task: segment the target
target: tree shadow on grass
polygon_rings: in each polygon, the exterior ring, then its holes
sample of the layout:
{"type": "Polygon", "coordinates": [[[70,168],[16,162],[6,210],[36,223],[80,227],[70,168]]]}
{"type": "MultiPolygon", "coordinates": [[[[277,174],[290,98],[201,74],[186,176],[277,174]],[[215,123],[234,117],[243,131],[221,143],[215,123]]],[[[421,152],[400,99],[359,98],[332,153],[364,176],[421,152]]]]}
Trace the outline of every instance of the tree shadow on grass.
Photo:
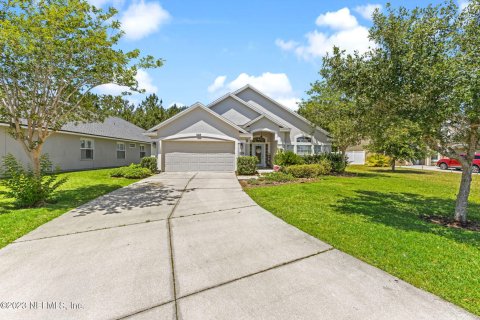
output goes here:
{"type": "MultiPolygon", "coordinates": [[[[430,233],[448,238],[462,243],[466,243],[478,246],[480,245],[480,232],[473,232],[460,229],[445,227],[426,221],[421,217],[432,215],[450,217],[452,216],[455,208],[455,201],[446,199],[431,197],[424,197],[416,194],[408,193],[387,193],[368,191],[357,191],[357,195],[354,197],[345,198],[334,205],[334,209],[338,212],[344,214],[352,214],[361,215],[373,222],[403,230],[430,233]]],[[[469,220],[480,221],[480,205],[475,203],[470,203],[469,208],[469,220]]]]}

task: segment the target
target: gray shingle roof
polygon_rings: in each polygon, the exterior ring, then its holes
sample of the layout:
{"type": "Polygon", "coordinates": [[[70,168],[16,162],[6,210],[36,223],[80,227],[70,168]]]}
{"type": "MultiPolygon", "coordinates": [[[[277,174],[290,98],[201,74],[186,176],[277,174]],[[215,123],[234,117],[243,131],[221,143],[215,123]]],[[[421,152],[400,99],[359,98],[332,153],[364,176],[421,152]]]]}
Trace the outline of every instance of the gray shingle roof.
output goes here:
{"type": "Polygon", "coordinates": [[[127,121],[117,117],[107,117],[104,122],[82,123],[78,123],[76,124],[73,122],[65,124],[61,129],[61,131],[65,131],[84,134],[113,138],[146,142],[152,142],[151,139],[143,135],[145,130],[127,121]]]}

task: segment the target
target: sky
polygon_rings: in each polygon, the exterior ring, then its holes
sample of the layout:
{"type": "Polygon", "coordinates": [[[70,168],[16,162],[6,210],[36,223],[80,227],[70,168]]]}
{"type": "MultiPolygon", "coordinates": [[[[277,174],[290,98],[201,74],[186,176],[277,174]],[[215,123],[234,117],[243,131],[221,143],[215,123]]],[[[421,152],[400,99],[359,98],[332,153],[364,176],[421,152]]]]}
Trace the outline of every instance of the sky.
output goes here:
{"type": "MultiPolygon", "coordinates": [[[[239,88],[249,83],[291,109],[296,110],[298,101],[305,97],[311,83],[320,79],[319,72],[323,56],[335,45],[350,52],[354,50],[364,51],[371,45],[368,40],[368,29],[371,25],[371,13],[377,8],[382,11],[388,1],[362,1],[358,0],[344,1],[298,0],[293,1],[277,0],[245,0],[240,2],[226,1],[160,0],[87,0],[94,5],[105,8],[111,6],[119,10],[118,18],[126,35],[119,43],[119,47],[124,50],[140,49],[143,54],[165,59],[165,65],[157,69],[139,70],[137,77],[140,87],[146,90],[146,94],[155,93],[163,100],[163,105],[167,107],[175,103],[188,106],[198,101],[207,104],[225,93],[239,88]]],[[[96,90],[101,93],[118,94],[124,90],[113,84],[106,84],[96,90]]],[[[393,6],[405,6],[411,8],[421,3],[427,5],[427,1],[409,1],[390,1],[393,6]]],[[[134,103],[141,101],[145,95],[136,94],[128,98],[134,103]]],[[[431,0],[432,4],[441,3],[436,0],[431,0]]],[[[461,0],[460,5],[465,5],[466,0],[461,0]]]]}

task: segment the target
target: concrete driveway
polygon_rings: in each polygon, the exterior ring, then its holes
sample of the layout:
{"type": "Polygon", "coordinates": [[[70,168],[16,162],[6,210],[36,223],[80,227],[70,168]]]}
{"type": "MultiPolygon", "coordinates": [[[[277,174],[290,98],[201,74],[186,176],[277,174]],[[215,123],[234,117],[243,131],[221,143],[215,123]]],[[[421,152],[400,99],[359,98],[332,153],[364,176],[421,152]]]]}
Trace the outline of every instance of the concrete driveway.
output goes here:
{"type": "Polygon", "coordinates": [[[403,319],[477,319],[472,315],[435,296],[413,287],[314,238],[287,224],[255,204],[242,190],[233,173],[163,173],[111,193],[78,208],[40,227],[0,251],[0,319],[403,319]]]}

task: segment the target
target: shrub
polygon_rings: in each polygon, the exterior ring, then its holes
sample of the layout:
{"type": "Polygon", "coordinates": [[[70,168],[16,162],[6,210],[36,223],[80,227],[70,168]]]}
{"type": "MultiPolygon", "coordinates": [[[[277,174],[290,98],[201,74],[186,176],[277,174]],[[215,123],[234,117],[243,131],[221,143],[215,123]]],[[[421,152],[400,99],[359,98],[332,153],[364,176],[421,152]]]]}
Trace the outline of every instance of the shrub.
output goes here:
{"type": "Polygon", "coordinates": [[[295,177],[293,175],[282,172],[274,172],[270,173],[267,173],[265,174],[260,178],[267,182],[286,182],[290,181],[295,180],[295,177]]]}
{"type": "Polygon", "coordinates": [[[391,158],[382,154],[372,154],[367,157],[367,161],[366,162],[367,166],[374,167],[387,167],[391,165],[391,158]]]}
{"type": "Polygon", "coordinates": [[[304,162],[303,158],[300,156],[291,151],[286,151],[279,149],[275,155],[274,160],[274,164],[281,166],[286,166],[303,164],[304,162]]]}
{"type": "Polygon", "coordinates": [[[125,167],[121,167],[117,168],[111,170],[110,175],[112,177],[123,177],[129,179],[138,179],[145,178],[153,174],[151,170],[147,168],[143,168],[141,165],[132,163],[131,165],[125,167]]]}
{"type": "Polygon", "coordinates": [[[291,166],[285,167],[282,169],[284,173],[289,174],[296,178],[312,178],[331,173],[332,168],[328,160],[322,160],[320,163],[314,164],[293,165],[291,166]]]}
{"type": "Polygon", "coordinates": [[[314,164],[319,163],[324,160],[326,160],[331,163],[330,164],[333,172],[339,173],[343,173],[345,170],[348,164],[347,159],[340,154],[338,153],[320,153],[322,154],[308,155],[303,156],[304,162],[306,164],[314,164]]]}
{"type": "Polygon", "coordinates": [[[2,173],[5,177],[0,183],[8,189],[4,194],[8,197],[14,198],[18,207],[37,207],[43,205],[47,202],[52,199],[54,191],[67,181],[67,177],[58,178],[57,174],[60,169],[52,170],[52,163],[46,154],[41,156],[40,161],[40,173],[36,175],[31,168],[25,169],[16,159],[13,155],[9,154],[3,158],[3,165],[4,169],[2,173]]]}
{"type": "Polygon", "coordinates": [[[240,175],[252,175],[256,173],[257,168],[258,158],[254,156],[241,156],[237,158],[237,173],[240,175]]]}
{"type": "Polygon", "coordinates": [[[140,163],[141,167],[146,168],[147,168],[153,173],[157,172],[157,158],[153,157],[146,157],[142,158],[140,163]]]}

